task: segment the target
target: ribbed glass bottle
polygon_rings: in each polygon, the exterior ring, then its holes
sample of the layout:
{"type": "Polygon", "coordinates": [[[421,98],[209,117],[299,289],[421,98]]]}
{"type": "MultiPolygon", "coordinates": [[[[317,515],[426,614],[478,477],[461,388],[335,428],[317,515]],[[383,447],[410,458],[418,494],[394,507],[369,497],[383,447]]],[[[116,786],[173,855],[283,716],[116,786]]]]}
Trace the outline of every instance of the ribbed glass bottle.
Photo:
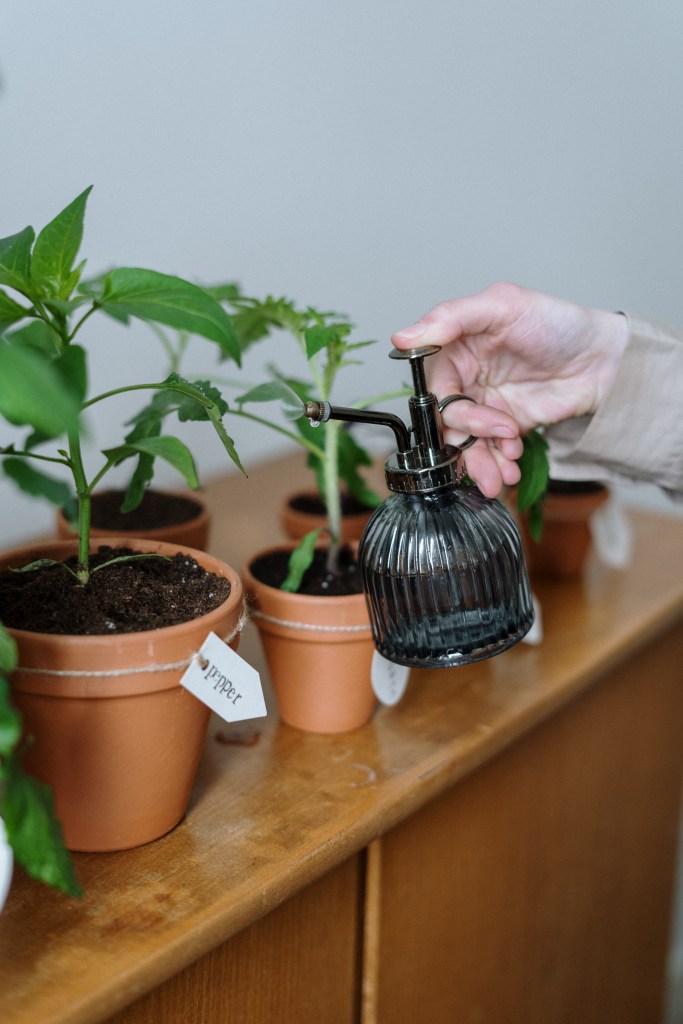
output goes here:
{"type": "Polygon", "coordinates": [[[530,629],[534,616],[530,586],[519,532],[512,516],[499,502],[486,499],[475,487],[461,486],[423,494],[393,494],[378,508],[367,525],[360,542],[359,559],[376,647],[388,660],[413,667],[448,667],[476,662],[497,654],[519,641],[530,629]]]}

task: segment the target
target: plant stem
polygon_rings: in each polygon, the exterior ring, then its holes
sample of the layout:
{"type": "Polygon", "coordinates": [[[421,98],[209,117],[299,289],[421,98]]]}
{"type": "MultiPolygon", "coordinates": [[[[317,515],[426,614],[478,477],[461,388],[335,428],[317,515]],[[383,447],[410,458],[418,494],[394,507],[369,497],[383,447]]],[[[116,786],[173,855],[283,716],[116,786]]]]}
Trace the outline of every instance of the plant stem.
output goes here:
{"type": "Polygon", "coordinates": [[[323,463],[324,500],[326,505],[328,525],[330,536],[330,545],[327,563],[328,571],[336,572],[341,536],[341,498],[339,480],[339,432],[341,428],[341,422],[329,420],[324,426],[325,432],[324,436],[325,452],[323,463]]]}
{"type": "Polygon", "coordinates": [[[78,504],[78,558],[77,575],[80,582],[84,584],[88,582],[90,572],[89,567],[90,528],[91,512],[91,492],[86,477],[83,462],[78,428],[73,428],[68,435],[70,461],[76,492],[78,504]]]}

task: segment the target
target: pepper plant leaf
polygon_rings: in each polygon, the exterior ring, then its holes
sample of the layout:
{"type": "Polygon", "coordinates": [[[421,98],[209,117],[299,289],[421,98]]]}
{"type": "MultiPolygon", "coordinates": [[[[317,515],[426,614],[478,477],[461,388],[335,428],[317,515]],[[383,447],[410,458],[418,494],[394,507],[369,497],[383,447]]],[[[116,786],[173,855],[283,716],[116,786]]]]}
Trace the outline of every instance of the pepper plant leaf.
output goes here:
{"type": "Polygon", "coordinates": [[[521,478],[518,487],[518,507],[521,512],[528,509],[542,497],[547,489],[549,474],[549,465],[547,455],[548,443],[538,431],[532,430],[525,436],[523,453],[518,462],[521,474],[521,478]]]}
{"type": "Polygon", "coordinates": [[[57,507],[71,510],[73,503],[73,495],[67,484],[37,469],[24,458],[10,457],[4,459],[2,466],[5,474],[25,493],[33,497],[39,497],[47,500],[57,507]]]}
{"type": "Polygon", "coordinates": [[[98,304],[104,310],[118,316],[130,316],[144,320],[160,323],[204,337],[216,342],[224,355],[232,358],[239,365],[241,361],[241,350],[230,318],[221,305],[204,289],[180,278],[154,271],[136,268],[116,268],[104,277],[104,290],[98,304]]]}
{"type": "Polygon", "coordinates": [[[142,452],[155,458],[159,457],[163,459],[181,474],[191,488],[196,489],[200,486],[196,467],[191,453],[185,444],[177,438],[168,436],[142,438],[132,443],[125,444],[102,451],[111,464],[117,464],[125,459],[142,452]]]}
{"type": "Polygon", "coordinates": [[[36,297],[31,281],[31,248],[35,235],[33,228],[29,226],[22,231],[0,240],[0,284],[11,287],[32,300],[36,297]]]}
{"type": "Polygon", "coordinates": [[[27,347],[4,343],[0,338],[0,414],[15,425],[29,425],[51,437],[58,436],[76,424],[78,419],[79,404],[71,389],[66,388],[58,370],[38,352],[27,347]]]}
{"type": "Polygon", "coordinates": [[[74,263],[82,242],[85,208],[92,186],[90,186],[77,197],[48,224],[44,227],[37,237],[33,249],[30,274],[33,286],[41,297],[67,301],[78,282],[83,264],[74,272],[74,263]]]}
{"type": "Polygon", "coordinates": [[[15,301],[4,291],[0,291],[0,333],[27,316],[30,311],[15,301]]]}
{"type": "Polygon", "coordinates": [[[64,845],[61,827],[55,812],[51,789],[23,772],[16,755],[3,759],[0,778],[1,783],[0,812],[3,817],[9,841],[17,860],[32,877],[74,896],[82,896],[82,890],[76,878],[72,862],[64,845]]]}

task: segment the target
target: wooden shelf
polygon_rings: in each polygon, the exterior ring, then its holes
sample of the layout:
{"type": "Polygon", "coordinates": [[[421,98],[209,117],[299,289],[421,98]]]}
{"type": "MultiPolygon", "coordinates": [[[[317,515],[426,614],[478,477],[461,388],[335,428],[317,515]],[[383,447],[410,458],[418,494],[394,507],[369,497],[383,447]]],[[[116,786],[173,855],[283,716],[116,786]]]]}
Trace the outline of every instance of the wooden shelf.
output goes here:
{"type": "MultiPolygon", "coordinates": [[[[366,727],[349,735],[328,737],[301,733],[280,723],[269,692],[269,717],[233,727],[214,719],[186,818],[169,836],[139,849],[120,853],[73,857],[86,894],[82,901],[71,900],[17,874],[0,921],[0,1019],[5,1024],[93,1024],[108,1018],[284,904],[303,898],[309,884],[338,877],[336,871],[358,871],[357,855],[484,767],[607,677],[656,644],[683,616],[683,522],[640,513],[631,515],[635,538],[633,563],[627,571],[608,570],[592,559],[581,582],[538,585],[546,637],[540,646],[521,645],[481,665],[443,671],[414,671],[404,700],[394,709],[381,708],[366,727]]],[[[207,489],[215,519],[211,550],[239,569],[247,555],[278,538],[277,501],[287,485],[305,477],[298,461],[290,458],[257,469],[248,481],[234,475],[212,482],[207,489]]],[[[255,628],[247,627],[240,652],[265,675],[255,628]]],[[[680,697],[666,714],[683,721],[680,697]]],[[[673,863],[674,837],[664,856],[673,863]]],[[[666,671],[681,677],[680,661],[666,671]]]]}

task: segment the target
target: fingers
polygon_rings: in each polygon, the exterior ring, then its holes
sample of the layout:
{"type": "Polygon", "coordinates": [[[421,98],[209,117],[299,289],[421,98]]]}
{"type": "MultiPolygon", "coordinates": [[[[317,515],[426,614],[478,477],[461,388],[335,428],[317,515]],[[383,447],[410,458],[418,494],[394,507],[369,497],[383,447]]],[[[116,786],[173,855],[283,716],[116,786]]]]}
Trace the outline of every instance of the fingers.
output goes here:
{"type": "Polygon", "coordinates": [[[516,461],[508,459],[499,449],[492,446],[483,441],[478,441],[464,453],[468,475],[487,498],[495,498],[499,496],[504,486],[514,486],[520,481],[520,471],[516,461]]]}
{"type": "Polygon", "coordinates": [[[468,401],[459,401],[450,404],[443,409],[442,420],[445,429],[451,431],[451,436],[456,439],[449,442],[455,444],[463,441],[466,436],[472,434],[477,437],[490,439],[496,442],[511,441],[511,448],[503,449],[508,457],[514,459],[520,457],[522,449],[519,426],[513,417],[501,409],[468,401]]]}
{"type": "Polygon", "coordinates": [[[474,295],[445,301],[432,308],[414,324],[394,333],[391,340],[398,349],[405,349],[430,344],[442,346],[463,337],[481,334],[489,331],[508,319],[526,291],[513,284],[498,283],[474,295]]]}

